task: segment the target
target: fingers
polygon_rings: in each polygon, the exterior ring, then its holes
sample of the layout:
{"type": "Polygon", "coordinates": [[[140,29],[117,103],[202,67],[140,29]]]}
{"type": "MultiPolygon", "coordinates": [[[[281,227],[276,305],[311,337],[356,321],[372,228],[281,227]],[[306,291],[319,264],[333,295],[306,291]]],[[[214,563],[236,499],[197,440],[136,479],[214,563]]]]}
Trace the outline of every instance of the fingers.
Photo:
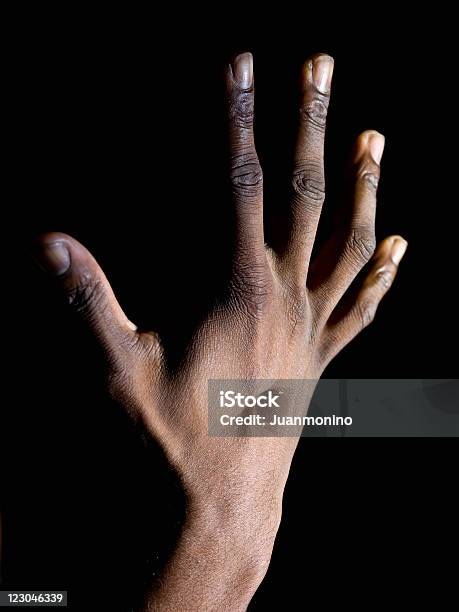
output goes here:
{"type": "Polygon", "coordinates": [[[238,243],[244,250],[260,248],[264,245],[263,232],[263,177],[255,147],[253,127],[254,117],[254,100],[253,59],[251,53],[245,53],[236,57],[231,66],[228,66],[226,78],[229,124],[230,166],[230,176],[236,212],[238,243]]]}
{"type": "Polygon", "coordinates": [[[390,236],[380,243],[372,260],[370,269],[360,286],[339,305],[332,315],[325,329],[323,345],[321,352],[327,362],[332,358],[361,331],[373,321],[379,304],[392,285],[398,270],[398,266],[407,249],[407,242],[401,236],[390,236]]]}
{"type": "Polygon", "coordinates": [[[352,192],[350,216],[334,233],[324,246],[311,266],[308,277],[308,286],[313,300],[318,304],[322,316],[327,318],[357,275],[373,255],[376,241],[375,233],[376,200],[377,188],[380,176],[380,165],[385,143],[384,136],[374,131],[366,131],[359,136],[355,145],[352,162],[352,192]]]}
{"type": "Polygon", "coordinates": [[[299,128],[294,160],[292,183],[291,226],[286,255],[295,274],[299,276],[300,283],[304,286],[310,257],[325,196],[324,157],[324,144],[326,121],[334,63],[332,57],[321,53],[308,60],[303,68],[301,80],[301,96],[299,128]]]}
{"type": "Polygon", "coordinates": [[[77,241],[66,234],[58,233],[49,233],[39,238],[35,246],[34,255],[37,262],[44,271],[54,278],[65,295],[69,304],[85,321],[91,331],[103,347],[109,351],[115,350],[125,343],[135,340],[136,334],[136,326],[128,320],[116,299],[108,281],[93,256],[77,241]]]}

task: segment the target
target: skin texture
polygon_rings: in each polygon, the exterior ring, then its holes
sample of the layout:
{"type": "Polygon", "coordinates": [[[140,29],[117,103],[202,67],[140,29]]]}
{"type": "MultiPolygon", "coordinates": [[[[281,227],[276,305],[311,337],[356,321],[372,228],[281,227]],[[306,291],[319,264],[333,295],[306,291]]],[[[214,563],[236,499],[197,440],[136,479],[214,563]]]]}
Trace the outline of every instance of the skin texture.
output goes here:
{"type": "Polygon", "coordinates": [[[352,194],[330,239],[311,262],[311,254],[325,194],[323,161],[325,125],[334,63],[328,55],[317,55],[307,61],[302,70],[298,134],[289,201],[285,202],[287,232],[276,248],[265,246],[263,219],[263,178],[254,143],[253,124],[254,97],[252,56],[248,53],[238,56],[226,71],[230,153],[230,174],[233,193],[236,233],[231,276],[225,294],[216,298],[214,307],[204,313],[177,367],[169,368],[167,343],[156,332],[140,332],[121,309],[104,274],[91,254],[73,238],[59,233],[49,233],[39,238],[35,255],[41,267],[53,277],[67,297],[70,306],[83,318],[105,353],[109,374],[107,382],[110,393],[161,447],[182,484],[187,500],[186,520],[179,540],[159,580],[155,581],[145,599],[144,610],[244,610],[266,573],[280,519],[283,492],[298,438],[212,438],[207,435],[207,379],[318,379],[329,361],[372,320],[380,301],[392,284],[407,243],[399,235],[386,238],[376,248],[375,231],[376,194],[385,137],[373,131],[363,132],[356,142],[351,163],[352,194]],[[357,283],[352,283],[366,265],[357,283]]]}

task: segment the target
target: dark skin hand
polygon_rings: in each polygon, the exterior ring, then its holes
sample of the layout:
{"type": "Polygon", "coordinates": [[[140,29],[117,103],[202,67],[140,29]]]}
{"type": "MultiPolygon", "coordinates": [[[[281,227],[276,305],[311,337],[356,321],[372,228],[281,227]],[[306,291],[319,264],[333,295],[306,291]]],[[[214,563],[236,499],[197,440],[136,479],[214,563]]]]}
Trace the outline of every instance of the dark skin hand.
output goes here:
{"type": "Polygon", "coordinates": [[[372,320],[379,303],[392,284],[408,243],[400,236],[390,236],[375,246],[376,193],[385,138],[373,130],[362,133],[356,141],[351,165],[353,192],[344,219],[314,260],[310,260],[325,193],[324,170],[324,131],[334,62],[328,55],[317,55],[307,61],[302,70],[299,123],[290,202],[285,203],[288,231],[279,248],[266,247],[264,238],[262,173],[255,148],[253,129],[254,88],[252,56],[248,53],[238,56],[227,69],[226,78],[231,155],[230,169],[235,211],[237,238],[232,256],[232,275],[224,298],[202,318],[184,352],[179,367],[168,368],[166,343],[157,333],[140,331],[122,311],[102,270],[88,251],[74,239],[62,233],[48,233],[38,240],[37,259],[66,294],[70,306],[83,318],[104,351],[109,369],[108,386],[111,394],[161,447],[181,482],[187,499],[187,514],[181,535],[160,579],[153,583],[144,603],[144,610],[245,610],[266,572],[279,524],[283,492],[298,439],[294,437],[212,438],[207,433],[207,385],[209,379],[318,379],[329,361],[372,320]],[[358,283],[349,287],[365,266],[358,283]]]}

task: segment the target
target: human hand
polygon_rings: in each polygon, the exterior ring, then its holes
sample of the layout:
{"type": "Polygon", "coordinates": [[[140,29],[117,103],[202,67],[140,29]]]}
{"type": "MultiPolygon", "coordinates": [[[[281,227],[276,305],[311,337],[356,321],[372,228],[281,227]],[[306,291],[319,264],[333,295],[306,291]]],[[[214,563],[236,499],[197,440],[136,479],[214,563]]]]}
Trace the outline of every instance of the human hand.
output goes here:
{"type": "Polygon", "coordinates": [[[97,262],[81,244],[66,234],[50,233],[38,239],[36,255],[41,266],[53,276],[67,297],[69,304],[85,321],[107,357],[109,392],[162,448],[182,484],[187,498],[187,518],[179,543],[159,583],[154,585],[147,604],[162,609],[244,609],[265,573],[281,515],[282,496],[297,438],[211,438],[207,432],[207,385],[209,379],[318,379],[329,361],[372,320],[381,299],[391,285],[407,244],[399,236],[389,236],[375,249],[376,193],[385,138],[374,131],[364,132],[356,142],[352,160],[353,192],[346,218],[312,262],[311,255],[325,193],[323,156],[325,125],[334,60],[322,54],[307,61],[302,72],[302,96],[290,202],[285,206],[288,234],[278,247],[264,245],[262,174],[254,145],[253,122],[254,92],[251,54],[237,56],[226,76],[231,153],[230,167],[237,235],[232,260],[232,274],[225,293],[216,297],[214,307],[204,313],[176,369],[169,366],[167,341],[154,331],[141,331],[125,316],[97,262]],[[370,261],[357,288],[349,292],[350,284],[370,261]]]}

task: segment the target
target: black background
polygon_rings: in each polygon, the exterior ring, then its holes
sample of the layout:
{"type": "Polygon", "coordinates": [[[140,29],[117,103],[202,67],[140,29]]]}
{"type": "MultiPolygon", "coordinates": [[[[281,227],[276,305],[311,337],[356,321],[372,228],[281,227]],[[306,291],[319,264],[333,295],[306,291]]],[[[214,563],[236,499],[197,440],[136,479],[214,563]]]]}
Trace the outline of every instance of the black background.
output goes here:
{"type": "MultiPolygon", "coordinates": [[[[225,125],[222,72],[226,61],[239,51],[252,50],[255,60],[257,145],[264,170],[267,209],[284,205],[295,126],[296,87],[301,63],[313,52],[328,51],[336,60],[327,136],[327,200],[324,220],[339,200],[343,169],[355,136],[364,129],[375,128],[387,136],[377,220],[378,237],[400,232],[410,244],[395,285],[382,304],[375,322],[333,361],[324,376],[340,378],[453,378],[456,299],[455,150],[454,51],[446,14],[439,19],[417,14],[402,22],[397,14],[385,24],[367,13],[342,19],[326,8],[251,26],[242,8],[237,7],[212,17],[194,15],[197,26],[182,13],[169,23],[159,17],[27,14],[11,21],[11,41],[7,53],[7,97],[11,107],[5,120],[13,135],[7,146],[4,280],[7,288],[6,348],[12,375],[4,384],[14,388],[3,404],[1,425],[6,584],[24,588],[68,588],[75,606],[85,609],[122,609],[165,553],[180,522],[179,496],[152,449],[146,449],[119,409],[104,398],[98,358],[52,288],[30,262],[26,249],[35,235],[48,230],[66,231],[84,243],[98,258],[129,317],[143,326],[163,322],[179,329],[215,287],[228,242],[225,125]],[[93,605],[80,603],[98,586],[93,605]]],[[[422,576],[428,544],[451,543],[447,520],[453,508],[441,483],[449,461],[437,469],[418,452],[399,447],[394,460],[384,443],[363,441],[355,455],[317,440],[301,440],[285,497],[285,514],[269,575],[253,602],[254,609],[268,609],[278,599],[290,610],[307,604],[309,597],[361,600],[363,583],[382,597],[406,579],[407,566],[422,576]],[[436,499],[434,514],[426,514],[426,500],[436,499]],[[381,558],[388,553],[391,570],[384,574],[381,558]]]]}

